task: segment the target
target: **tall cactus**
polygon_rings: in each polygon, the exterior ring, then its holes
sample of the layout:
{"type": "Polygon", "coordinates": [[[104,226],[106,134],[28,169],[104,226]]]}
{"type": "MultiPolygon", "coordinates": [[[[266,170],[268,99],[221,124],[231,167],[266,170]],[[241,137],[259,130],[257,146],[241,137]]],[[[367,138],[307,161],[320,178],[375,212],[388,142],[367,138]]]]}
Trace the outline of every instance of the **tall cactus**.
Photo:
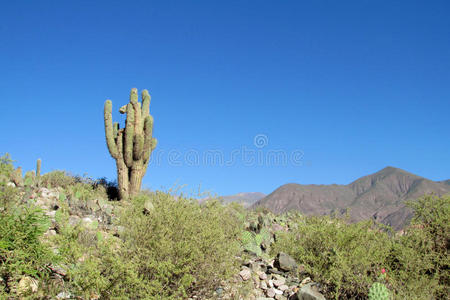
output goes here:
{"type": "Polygon", "coordinates": [[[153,117],[149,114],[150,96],[147,90],[142,90],[142,105],[138,100],[138,93],[136,88],[132,88],[130,95],[130,102],[126,105],[121,107],[119,112],[127,115],[126,119],[125,128],[120,128],[118,122],[112,123],[112,103],[109,99],[105,102],[104,111],[105,133],[108,148],[111,155],[116,161],[118,178],[119,196],[120,199],[126,199],[135,195],[140,191],[142,180],[145,174],[149,161],[151,153],[156,146],[157,140],[152,137],[153,125],[153,117]]]}

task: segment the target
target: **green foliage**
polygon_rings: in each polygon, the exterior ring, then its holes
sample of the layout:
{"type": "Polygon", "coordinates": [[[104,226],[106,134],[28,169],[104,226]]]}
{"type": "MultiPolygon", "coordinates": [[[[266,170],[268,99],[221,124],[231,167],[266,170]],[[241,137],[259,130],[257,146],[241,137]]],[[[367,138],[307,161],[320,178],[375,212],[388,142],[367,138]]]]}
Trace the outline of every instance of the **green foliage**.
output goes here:
{"type": "MultiPolygon", "coordinates": [[[[325,285],[325,297],[330,298],[367,298],[369,289],[377,280],[376,275],[382,267],[390,270],[386,288],[392,291],[392,296],[396,299],[445,299],[449,293],[450,278],[449,269],[448,240],[450,236],[449,227],[450,222],[449,197],[427,196],[409,204],[414,210],[415,214],[410,227],[406,229],[404,235],[391,235],[384,228],[376,225],[369,221],[352,224],[346,224],[345,219],[335,219],[328,217],[318,217],[298,218],[296,227],[287,232],[278,234],[272,253],[283,252],[289,253],[300,263],[304,265],[307,272],[317,281],[325,285]]],[[[375,284],[378,290],[379,285],[375,284]]]]}
{"type": "Polygon", "coordinates": [[[2,182],[6,183],[8,182],[12,172],[14,171],[13,161],[10,156],[9,153],[7,153],[0,157],[0,183],[2,182]]]}
{"type": "Polygon", "coordinates": [[[67,193],[73,197],[77,198],[76,199],[85,201],[91,199],[91,200],[99,198],[102,198],[107,199],[106,189],[102,186],[96,186],[88,183],[82,182],[78,182],[66,188],[67,193]]]}
{"type": "Polygon", "coordinates": [[[64,171],[57,170],[45,174],[41,176],[41,182],[42,186],[49,188],[53,188],[57,187],[66,188],[76,183],[77,179],[66,172],[64,171]]]}
{"type": "Polygon", "coordinates": [[[369,291],[368,296],[369,300],[389,300],[390,298],[390,293],[386,286],[384,284],[377,282],[375,282],[371,287],[369,291]]]}
{"type": "Polygon", "coordinates": [[[391,252],[389,259],[389,263],[394,271],[390,277],[394,279],[393,284],[399,295],[405,298],[427,299],[432,295],[438,299],[445,299],[450,293],[450,256],[448,252],[450,235],[450,195],[439,197],[431,195],[427,195],[415,201],[409,201],[408,204],[414,211],[414,216],[410,226],[405,230],[405,234],[399,237],[391,252]],[[406,285],[407,289],[401,288],[406,285]]]}
{"type": "Polygon", "coordinates": [[[296,260],[305,265],[307,272],[313,275],[314,279],[326,284],[326,296],[330,298],[350,298],[367,297],[367,292],[369,285],[375,279],[370,275],[380,268],[380,263],[384,262],[388,254],[386,250],[390,248],[391,241],[386,233],[379,231],[370,221],[346,225],[345,220],[335,219],[328,217],[310,217],[305,219],[305,223],[289,232],[277,234],[277,241],[273,247],[273,253],[285,252],[293,256],[296,260]]]}
{"type": "Polygon", "coordinates": [[[40,209],[30,206],[18,206],[18,207],[0,213],[0,276],[3,280],[0,289],[7,290],[11,289],[10,282],[16,282],[23,275],[29,275],[36,278],[38,277],[42,280],[48,277],[49,271],[46,267],[47,264],[56,260],[48,246],[42,243],[40,239],[44,232],[48,229],[50,222],[40,209]]]}
{"type": "MultiPolygon", "coordinates": [[[[239,251],[238,237],[241,233],[242,224],[233,208],[223,206],[216,201],[210,201],[202,205],[193,200],[180,197],[176,199],[167,193],[159,193],[136,197],[131,203],[116,202],[121,205],[119,225],[123,226],[120,239],[113,236],[98,232],[88,227],[63,225],[57,238],[61,254],[66,259],[66,263],[73,266],[70,270],[71,286],[75,293],[87,298],[94,294],[103,299],[180,299],[196,293],[212,292],[221,280],[228,278],[237,271],[234,257],[239,251]],[[146,209],[149,200],[152,204],[152,210],[146,209]]],[[[57,216],[63,224],[68,215],[57,216]]]]}

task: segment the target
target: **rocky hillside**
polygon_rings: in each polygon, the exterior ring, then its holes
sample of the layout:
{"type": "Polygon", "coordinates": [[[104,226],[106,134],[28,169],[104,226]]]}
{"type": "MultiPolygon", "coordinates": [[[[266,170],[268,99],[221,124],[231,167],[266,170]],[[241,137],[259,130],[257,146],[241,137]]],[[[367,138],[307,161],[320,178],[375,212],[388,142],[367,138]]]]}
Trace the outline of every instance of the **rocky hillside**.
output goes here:
{"type": "Polygon", "coordinates": [[[433,193],[440,195],[450,193],[450,180],[438,182],[432,181],[397,168],[387,167],[380,171],[370,175],[362,177],[347,185],[313,185],[289,184],[283,185],[267,196],[253,204],[252,207],[263,206],[277,213],[281,213],[291,210],[297,210],[306,215],[326,215],[334,213],[343,213],[350,208],[350,216],[352,221],[358,221],[371,218],[391,226],[396,230],[400,230],[408,223],[412,216],[411,212],[404,204],[405,200],[416,199],[426,194],[433,193]]]}

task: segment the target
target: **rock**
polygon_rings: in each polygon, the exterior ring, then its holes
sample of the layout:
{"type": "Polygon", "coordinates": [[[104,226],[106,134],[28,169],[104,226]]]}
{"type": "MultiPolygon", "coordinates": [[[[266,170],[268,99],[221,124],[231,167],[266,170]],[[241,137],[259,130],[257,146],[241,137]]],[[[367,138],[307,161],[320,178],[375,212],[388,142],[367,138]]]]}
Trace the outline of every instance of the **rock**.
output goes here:
{"type": "Polygon", "coordinates": [[[275,289],[274,287],[274,291],[276,295],[282,295],[283,293],[284,292],[278,289],[275,289]]]}
{"type": "Polygon", "coordinates": [[[285,284],[286,280],[284,277],[278,276],[279,277],[275,280],[273,280],[273,283],[275,287],[278,287],[285,284]]]}
{"type": "Polygon", "coordinates": [[[241,272],[239,274],[242,279],[242,280],[246,281],[251,278],[251,272],[250,270],[246,268],[246,269],[241,270],[241,272]]]}
{"type": "Polygon", "coordinates": [[[279,285],[278,289],[284,292],[284,291],[289,289],[290,288],[286,285],[284,284],[280,286],[279,285]]]}
{"type": "Polygon", "coordinates": [[[29,294],[37,292],[38,288],[38,281],[28,276],[25,276],[20,279],[20,280],[17,287],[17,294],[22,296],[25,295],[29,295],[29,294]]]}
{"type": "Polygon", "coordinates": [[[66,292],[61,292],[55,297],[58,299],[70,299],[72,295],[70,293],[66,292]]]}
{"type": "Polygon", "coordinates": [[[266,290],[267,290],[268,287],[266,281],[261,281],[260,285],[261,289],[266,290]]]}
{"type": "Polygon", "coordinates": [[[287,254],[280,252],[277,256],[274,263],[275,267],[283,271],[289,272],[294,271],[298,268],[297,264],[293,258],[287,254]]]}
{"type": "Polygon", "coordinates": [[[299,300],[326,300],[326,299],[322,294],[318,292],[314,285],[314,283],[309,283],[304,286],[297,292],[297,296],[299,300]]]}
{"type": "Polygon", "coordinates": [[[272,298],[276,295],[275,290],[274,288],[270,288],[266,291],[266,295],[271,298],[272,298]]]}
{"type": "Polygon", "coordinates": [[[54,209],[53,211],[49,211],[45,213],[45,215],[51,218],[55,218],[56,212],[54,209]]]}
{"type": "Polygon", "coordinates": [[[74,226],[78,225],[81,221],[80,217],[79,217],[75,215],[71,215],[70,217],[69,215],[68,223],[69,225],[74,227],[74,226]]]}
{"type": "Polygon", "coordinates": [[[305,277],[307,278],[304,278],[300,284],[300,286],[303,286],[313,281],[311,279],[310,277],[305,277]]]}
{"type": "Polygon", "coordinates": [[[49,230],[43,234],[48,237],[49,236],[53,236],[57,234],[55,230],[53,229],[51,229],[49,230]]]}
{"type": "Polygon", "coordinates": [[[258,275],[261,280],[266,280],[267,278],[267,274],[261,271],[257,272],[258,275]]]}
{"type": "Polygon", "coordinates": [[[151,200],[149,199],[145,201],[144,206],[144,211],[145,213],[149,213],[154,210],[154,206],[151,200]]]}

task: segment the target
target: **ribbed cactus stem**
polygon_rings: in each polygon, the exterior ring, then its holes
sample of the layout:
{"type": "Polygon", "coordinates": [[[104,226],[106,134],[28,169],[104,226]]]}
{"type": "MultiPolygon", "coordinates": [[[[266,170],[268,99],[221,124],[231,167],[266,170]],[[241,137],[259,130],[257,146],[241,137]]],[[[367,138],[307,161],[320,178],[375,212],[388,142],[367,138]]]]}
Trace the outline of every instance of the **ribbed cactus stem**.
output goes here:
{"type": "Polygon", "coordinates": [[[119,124],[112,122],[112,104],[110,100],[106,100],[104,109],[105,131],[106,141],[110,154],[116,161],[118,177],[119,195],[121,199],[128,198],[135,195],[140,191],[142,180],[146,171],[151,153],[156,146],[156,139],[152,138],[153,130],[153,117],[149,114],[150,96],[147,90],[142,91],[142,105],[138,100],[138,93],[137,89],[132,89],[130,95],[129,103],[119,109],[120,114],[126,113],[126,117],[125,128],[120,129],[119,124]]]}
{"type": "Polygon", "coordinates": [[[39,159],[37,160],[36,173],[36,177],[40,177],[41,171],[41,159],[39,159]]]}

